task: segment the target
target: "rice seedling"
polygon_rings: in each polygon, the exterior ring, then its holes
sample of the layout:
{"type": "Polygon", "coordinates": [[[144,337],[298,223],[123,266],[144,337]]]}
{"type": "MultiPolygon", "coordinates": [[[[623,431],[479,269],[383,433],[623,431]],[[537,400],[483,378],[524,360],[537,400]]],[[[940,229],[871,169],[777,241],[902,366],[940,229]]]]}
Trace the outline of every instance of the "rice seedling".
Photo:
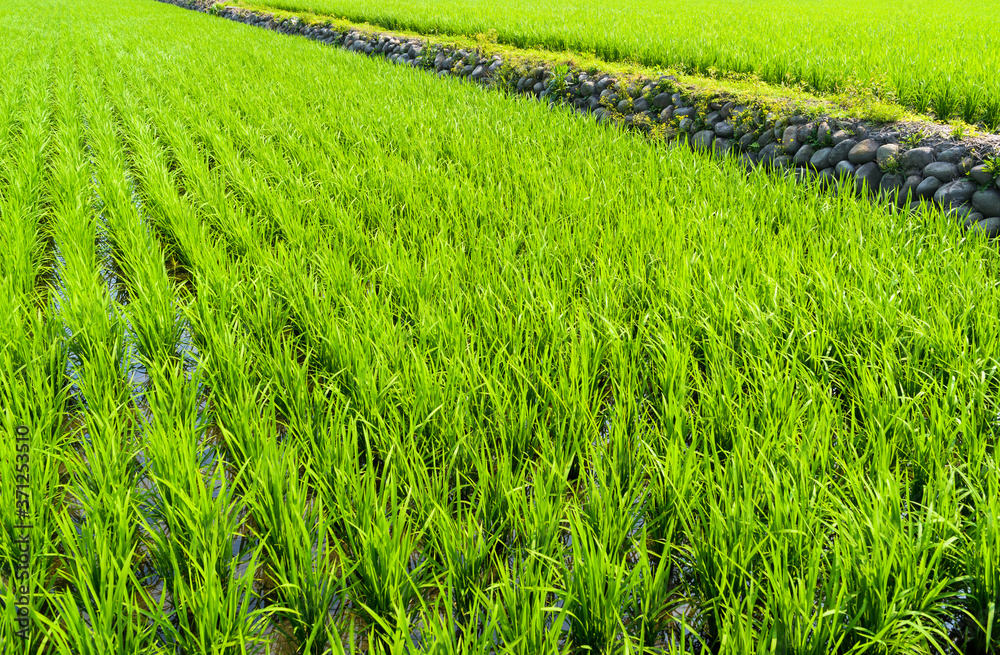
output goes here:
{"type": "Polygon", "coordinates": [[[564,606],[568,616],[574,648],[600,653],[627,651],[627,645],[621,642],[631,640],[631,636],[626,632],[622,612],[631,593],[628,567],[624,553],[607,549],[599,532],[579,515],[571,515],[569,520],[572,540],[572,570],[566,583],[564,606]]]}
{"type": "Polygon", "coordinates": [[[967,609],[974,622],[970,630],[972,639],[966,648],[972,651],[990,652],[997,649],[1000,642],[1000,585],[998,578],[1000,571],[997,561],[1000,550],[998,544],[997,507],[1000,476],[994,462],[988,461],[985,469],[972,475],[982,476],[980,484],[971,485],[971,499],[974,512],[968,532],[963,538],[965,565],[969,579],[967,597],[967,609]]]}
{"type": "Polygon", "coordinates": [[[279,627],[301,652],[318,653],[327,652],[328,642],[341,642],[334,619],[345,612],[345,596],[352,567],[342,565],[346,560],[329,529],[331,509],[324,506],[322,497],[317,497],[316,502],[307,507],[307,483],[312,477],[299,478],[295,446],[278,450],[271,444],[258,464],[254,478],[257,482],[252,514],[266,556],[268,584],[273,585],[279,601],[273,610],[277,621],[288,624],[289,628],[279,627]]]}

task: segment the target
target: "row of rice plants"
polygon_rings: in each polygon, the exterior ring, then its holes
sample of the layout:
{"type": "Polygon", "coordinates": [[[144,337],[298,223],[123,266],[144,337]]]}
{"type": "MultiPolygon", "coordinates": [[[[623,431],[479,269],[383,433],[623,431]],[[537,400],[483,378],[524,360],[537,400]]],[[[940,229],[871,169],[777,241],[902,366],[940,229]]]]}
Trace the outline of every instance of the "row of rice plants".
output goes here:
{"type": "MultiPolygon", "coordinates": [[[[714,652],[997,649],[998,494],[995,248],[968,240],[938,215],[895,218],[853,199],[838,199],[587,124],[576,117],[155,4],[129,0],[123,10],[89,2],[60,15],[86,15],[52,71],[33,65],[41,124],[54,130],[36,170],[51,158],[53,174],[38,178],[52,202],[52,233],[65,261],[59,277],[70,307],[37,321],[73,353],[75,377],[33,364],[55,400],[77,383],[83,402],[75,427],[59,423],[41,444],[67,463],[70,508],[52,502],[50,548],[70,555],[47,566],[34,628],[61,652],[252,652],[264,642],[295,652],[458,652],[683,651],[702,643],[714,652]],[[100,281],[96,237],[103,221],[129,294],[118,307],[100,281]],[[192,377],[176,352],[187,321],[201,360],[192,377]],[[137,397],[127,380],[133,353],[149,378],[137,397]],[[187,269],[172,279],[170,259],[187,269]]],[[[10,387],[10,402],[34,402],[24,386],[10,387]]],[[[53,4],[38,0],[25,13],[46,17],[53,4]]],[[[12,634],[12,604],[4,598],[4,636],[12,634]]],[[[15,652],[46,651],[9,639],[15,652]]]]}
{"type": "Polygon", "coordinates": [[[922,0],[901,5],[879,6],[880,20],[870,21],[871,4],[858,0],[804,3],[787,0],[732,1],[721,4],[647,0],[570,2],[566,0],[515,0],[500,2],[417,0],[373,4],[364,0],[266,0],[250,6],[320,14],[430,35],[444,34],[484,37],[518,47],[587,52],[614,62],[634,62],[653,67],[674,67],[702,74],[752,74],[774,84],[802,84],[820,92],[843,91],[873,93],[946,120],[956,116],[973,123],[982,121],[992,130],[1000,129],[1000,88],[993,73],[998,67],[996,42],[988,21],[990,6],[982,0],[949,0],[943,4],[922,0]]]}
{"type": "MultiPolygon", "coordinates": [[[[0,93],[0,236],[5,246],[0,253],[0,404],[4,436],[0,443],[0,606],[0,645],[12,642],[20,629],[15,607],[26,607],[34,599],[22,598],[21,587],[39,584],[44,578],[40,573],[49,566],[57,510],[63,501],[60,491],[60,422],[65,396],[60,384],[67,358],[59,345],[57,325],[46,321],[47,310],[41,309],[37,289],[43,285],[51,259],[46,232],[46,170],[52,156],[48,127],[51,116],[47,100],[53,55],[50,48],[30,47],[32,66],[5,50],[2,54],[3,70],[10,83],[0,93]],[[26,434],[18,434],[18,427],[31,425],[26,434]],[[21,529],[31,523],[38,529],[21,529]],[[24,473],[30,465],[30,477],[24,473]]],[[[22,25],[11,24],[11,34],[19,35],[22,25]]]]}

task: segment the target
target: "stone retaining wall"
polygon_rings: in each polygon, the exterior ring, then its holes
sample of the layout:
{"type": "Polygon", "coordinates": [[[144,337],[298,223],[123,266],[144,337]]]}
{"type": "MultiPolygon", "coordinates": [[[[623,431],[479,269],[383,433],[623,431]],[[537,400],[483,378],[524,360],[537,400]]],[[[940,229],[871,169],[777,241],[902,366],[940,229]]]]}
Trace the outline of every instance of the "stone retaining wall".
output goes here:
{"type": "Polygon", "coordinates": [[[457,77],[549,102],[565,104],[604,123],[614,123],[688,144],[692,148],[741,158],[748,168],[762,167],[795,175],[800,180],[817,179],[821,185],[868,195],[877,201],[915,210],[927,204],[939,205],[968,229],[982,230],[990,236],[1000,235],[1000,160],[995,164],[985,155],[996,150],[996,144],[952,139],[940,134],[915,139],[906,124],[878,126],[855,121],[812,118],[802,115],[780,116],[759,107],[741,105],[724,98],[697,97],[670,76],[625,83],[610,75],[541,65],[525,69],[506,64],[501,56],[434,45],[420,39],[333,29],[330,25],[307,25],[295,18],[277,19],[271,14],[218,5],[210,0],[159,0],[164,2],[288,34],[296,34],[370,56],[380,56],[396,64],[433,70],[439,77],[457,77]]]}

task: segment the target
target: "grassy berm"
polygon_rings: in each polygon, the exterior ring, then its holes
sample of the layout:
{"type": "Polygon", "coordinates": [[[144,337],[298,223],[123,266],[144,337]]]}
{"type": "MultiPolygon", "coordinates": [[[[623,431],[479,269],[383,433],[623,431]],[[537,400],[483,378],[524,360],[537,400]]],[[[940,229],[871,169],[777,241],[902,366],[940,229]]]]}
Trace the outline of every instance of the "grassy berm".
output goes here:
{"type": "Polygon", "coordinates": [[[704,75],[752,75],[772,84],[799,85],[816,92],[874,95],[884,101],[897,101],[920,113],[932,113],[940,120],[960,118],[996,131],[1000,128],[1000,53],[995,26],[996,5],[989,0],[911,0],[907,2],[874,2],[867,0],[720,0],[716,2],[692,2],[684,0],[408,0],[218,0],[222,4],[331,16],[429,35],[472,35],[515,47],[589,53],[610,62],[630,62],[652,67],[675,67],[704,75]]]}
{"type": "Polygon", "coordinates": [[[25,0],[0,9],[0,418],[0,652],[13,655],[336,653],[995,653],[1000,652],[1000,470],[997,453],[1000,336],[997,247],[935,214],[895,215],[881,208],[600,126],[571,113],[148,0],[25,0]]]}

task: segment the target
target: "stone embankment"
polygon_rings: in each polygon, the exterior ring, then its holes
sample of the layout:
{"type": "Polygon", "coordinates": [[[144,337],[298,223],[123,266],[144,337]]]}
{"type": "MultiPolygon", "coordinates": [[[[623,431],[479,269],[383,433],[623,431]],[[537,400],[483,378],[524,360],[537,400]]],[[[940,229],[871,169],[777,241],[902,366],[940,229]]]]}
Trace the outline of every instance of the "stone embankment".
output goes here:
{"type": "Polygon", "coordinates": [[[816,180],[823,186],[866,195],[904,210],[933,204],[945,210],[966,228],[1000,236],[1000,160],[988,156],[997,150],[999,139],[953,139],[941,128],[935,130],[908,124],[871,125],[861,121],[792,115],[782,116],[765,108],[739,104],[725,97],[705,98],[681,88],[673,76],[627,82],[606,74],[545,65],[527,67],[508,64],[501,56],[431,44],[424,40],[383,33],[367,34],[355,29],[339,30],[330,25],[306,24],[294,17],[279,19],[272,14],[219,5],[207,0],[159,0],[287,34],[296,34],[368,56],[380,56],[396,64],[429,69],[441,77],[457,77],[531,96],[553,104],[566,104],[605,123],[613,123],[689,144],[694,149],[742,159],[748,168],[762,167],[795,175],[799,180],[816,180]]]}

